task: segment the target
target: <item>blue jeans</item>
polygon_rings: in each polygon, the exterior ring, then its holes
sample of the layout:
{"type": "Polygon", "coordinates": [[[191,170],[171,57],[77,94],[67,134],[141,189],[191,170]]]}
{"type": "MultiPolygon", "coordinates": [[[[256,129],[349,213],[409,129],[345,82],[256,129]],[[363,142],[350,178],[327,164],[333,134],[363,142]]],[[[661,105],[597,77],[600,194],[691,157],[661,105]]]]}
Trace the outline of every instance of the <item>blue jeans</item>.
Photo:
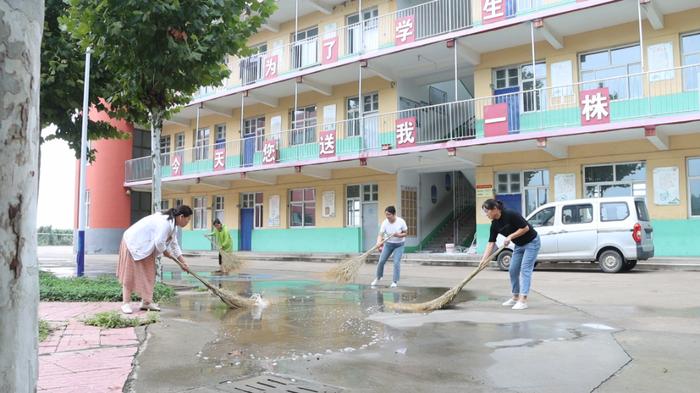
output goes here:
{"type": "Polygon", "coordinates": [[[404,250],[404,242],[399,243],[395,243],[385,242],[380,256],[376,274],[376,278],[382,278],[383,276],[384,266],[389,257],[393,252],[393,282],[398,282],[400,277],[400,263],[404,250]]]}
{"type": "Polygon", "coordinates": [[[534,239],[523,246],[514,245],[514,249],[510,263],[509,270],[510,279],[513,295],[528,295],[531,283],[531,277],[541,244],[539,235],[534,239]]]}

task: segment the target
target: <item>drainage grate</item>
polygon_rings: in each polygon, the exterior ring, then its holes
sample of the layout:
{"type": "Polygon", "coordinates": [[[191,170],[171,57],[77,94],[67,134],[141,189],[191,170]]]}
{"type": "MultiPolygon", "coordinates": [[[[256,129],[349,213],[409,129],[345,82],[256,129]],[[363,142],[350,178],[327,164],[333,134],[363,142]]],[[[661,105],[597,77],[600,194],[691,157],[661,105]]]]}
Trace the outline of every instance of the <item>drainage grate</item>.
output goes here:
{"type": "Polygon", "coordinates": [[[243,393],[318,393],[341,393],[344,389],[326,385],[316,382],[272,374],[266,374],[255,377],[230,383],[223,383],[216,387],[217,389],[228,392],[243,393]]]}

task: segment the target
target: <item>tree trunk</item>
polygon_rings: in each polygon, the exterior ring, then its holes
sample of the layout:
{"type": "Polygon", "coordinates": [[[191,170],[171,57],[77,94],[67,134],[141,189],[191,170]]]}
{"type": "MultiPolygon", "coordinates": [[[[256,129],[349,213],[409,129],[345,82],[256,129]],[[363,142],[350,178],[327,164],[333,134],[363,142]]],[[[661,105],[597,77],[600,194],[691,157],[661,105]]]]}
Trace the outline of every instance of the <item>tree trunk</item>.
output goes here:
{"type": "Polygon", "coordinates": [[[0,0],[0,144],[2,152],[0,156],[0,249],[0,380],[2,391],[24,393],[36,392],[38,371],[37,338],[38,334],[37,312],[38,306],[38,275],[36,227],[39,120],[40,52],[44,14],[44,0],[0,0]]]}
{"type": "Polygon", "coordinates": [[[162,172],[161,167],[160,141],[164,112],[163,110],[155,110],[151,112],[151,153],[153,173],[152,178],[152,214],[161,210],[161,176],[162,172]]]}

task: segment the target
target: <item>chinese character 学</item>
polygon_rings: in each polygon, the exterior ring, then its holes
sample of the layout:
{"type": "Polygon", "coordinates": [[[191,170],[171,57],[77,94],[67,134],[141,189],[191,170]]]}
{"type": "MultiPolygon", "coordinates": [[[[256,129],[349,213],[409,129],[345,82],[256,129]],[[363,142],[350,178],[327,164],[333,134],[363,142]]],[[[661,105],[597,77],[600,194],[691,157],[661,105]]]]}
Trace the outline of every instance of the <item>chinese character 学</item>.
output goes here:
{"type": "Polygon", "coordinates": [[[604,96],[600,91],[592,95],[588,95],[588,94],[584,96],[582,114],[586,117],[586,121],[590,121],[592,117],[593,118],[597,118],[599,120],[610,115],[607,109],[608,103],[608,97],[604,96]]]}
{"type": "Polygon", "coordinates": [[[221,167],[221,168],[225,167],[224,156],[224,152],[220,150],[216,150],[218,151],[215,151],[215,155],[214,159],[215,159],[214,167],[217,168],[221,167]]]}
{"type": "Polygon", "coordinates": [[[335,135],[332,133],[327,133],[320,138],[320,152],[322,155],[331,154],[335,153],[335,135]]]}
{"type": "Polygon", "coordinates": [[[483,19],[491,19],[500,17],[504,15],[503,10],[503,0],[485,0],[482,12],[483,12],[483,19]]]}
{"type": "Polygon", "coordinates": [[[407,38],[413,35],[413,21],[410,17],[400,21],[399,22],[396,27],[396,36],[401,42],[405,42],[407,38]]]}
{"type": "Polygon", "coordinates": [[[396,126],[397,140],[397,144],[402,145],[407,143],[411,144],[415,143],[415,134],[414,136],[415,127],[414,122],[410,121],[406,121],[398,124],[396,126]]]}

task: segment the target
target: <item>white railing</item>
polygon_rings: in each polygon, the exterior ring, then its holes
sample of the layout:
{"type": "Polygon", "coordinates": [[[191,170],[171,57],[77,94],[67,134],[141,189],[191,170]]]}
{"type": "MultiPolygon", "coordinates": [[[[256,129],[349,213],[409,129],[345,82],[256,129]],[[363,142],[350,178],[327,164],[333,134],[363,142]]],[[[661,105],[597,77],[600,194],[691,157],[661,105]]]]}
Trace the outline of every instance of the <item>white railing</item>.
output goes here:
{"type": "MultiPolygon", "coordinates": [[[[322,131],[335,131],[335,155],[339,156],[383,149],[397,149],[396,123],[408,120],[415,121],[415,144],[431,144],[449,140],[460,140],[585,125],[591,120],[583,121],[584,109],[580,98],[582,92],[589,92],[589,114],[593,121],[613,123],[636,118],[656,117],[700,111],[700,64],[649,72],[631,74],[562,86],[546,87],[535,90],[479,98],[389,112],[367,115],[360,119],[352,119],[322,124],[306,124],[302,127],[256,136],[178,151],[183,166],[180,175],[214,172],[216,150],[225,146],[225,163],[223,169],[246,167],[264,167],[262,150],[266,141],[273,141],[278,154],[274,162],[298,162],[321,158],[319,140],[322,131]],[[603,106],[597,106],[593,98],[600,98],[603,106]],[[607,96],[602,94],[601,88],[608,88],[607,96]]],[[[126,161],[126,182],[151,179],[150,156],[126,161]]],[[[164,177],[171,176],[174,153],[169,156],[171,165],[163,169],[164,177]]]]}

